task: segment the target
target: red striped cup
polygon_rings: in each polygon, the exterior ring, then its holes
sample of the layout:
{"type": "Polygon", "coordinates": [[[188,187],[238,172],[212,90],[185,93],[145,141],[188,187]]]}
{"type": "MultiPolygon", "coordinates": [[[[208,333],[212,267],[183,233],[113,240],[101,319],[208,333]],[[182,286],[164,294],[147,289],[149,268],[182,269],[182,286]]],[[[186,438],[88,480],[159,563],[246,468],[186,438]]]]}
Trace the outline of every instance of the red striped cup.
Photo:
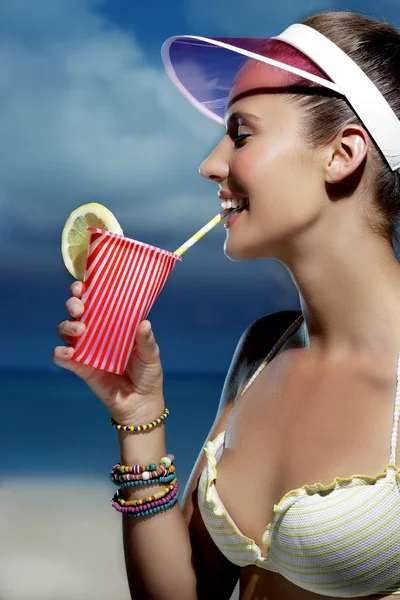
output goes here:
{"type": "Polygon", "coordinates": [[[85,311],[80,321],[86,324],[86,332],[79,338],[74,338],[72,345],[76,349],[72,358],[78,362],[120,375],[124,372],[134,344],[136,330],[141,321],[146,318],[172,270],[176,263],[181,257],[165,250],[103,230],[89,227],[91,235],[84,281],[85,291],[82,300],[85,306],[85,311]]]}

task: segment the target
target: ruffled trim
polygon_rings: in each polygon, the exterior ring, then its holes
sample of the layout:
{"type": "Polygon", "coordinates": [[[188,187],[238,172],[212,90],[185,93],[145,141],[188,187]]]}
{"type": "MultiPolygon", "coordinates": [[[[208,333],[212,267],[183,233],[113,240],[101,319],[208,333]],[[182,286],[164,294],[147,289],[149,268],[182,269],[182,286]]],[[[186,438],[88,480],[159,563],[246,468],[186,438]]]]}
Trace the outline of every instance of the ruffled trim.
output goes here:
{"type": "Polygon", "coordinates": [[[350,476],[345,478],[335,477],[331,483],[325,485],[318,482],[311,484],[306,484],[297,489],[291,490],[285,494],[277,504],[273,506],[274,518],[267,526],[262,537],[262,542],[269,548],[272,541],[273,530],[275,523],[275,515],[283,514],[301,498],[307,495],[314,495],[321,492],[326,493],[330,493],[336,489],[340,489],[342,485],[351,484],[355,479],[365,485],[374,485],[378,480],[387,478],[390,473],[398,486],[400,486],[400,468],[393,463],[388,463],[385,468],[383,473],[373,476],[359,474],[350,476]]]}
{"type": "Polygon", "coordinates": [[[278,503],[274,505],[274,513],[280,514],[288,509],[293,503],[288,503],[287,500],[295,500],[306,495],[313,495],[319,493],[329,493],[341,487],[343,485],[351,484],[355,480],[366,485],[374,485],[378,480],[387,478],[389,474],[394,472],[394,476],[398,486],[400,483],[400,468],[393,463],[387,463],[383,472],[375,476],[357,474],[344,478],[338,477],[334,477],[331,483],[325,485],[318,482],[311,484],[306,484],[297,489],[291,490],[284,495],[278,503]]]}
{"type": "Polygon", "coordinates": [[[214,440],[209,440],[206,444],[203,449],[207,457],[207,463],[208,481],[216,479],[217,475],[216,464],[216,454],[219,449],[223,442],[225,435],[225,431],[218,434],[214,440]]]}
{"type": "Polygon", "coordinates": [[[246,551],[254,553],[251,559],[238,559],[241,561],[234,564],[241,566],[245,566],[254,564],[263,566],[268,559],[262,556],[261,550],[254,540],[246,536],[239,530],[223,504],[215,488],[215,482],[217,477],[216,458],[216,454],[222,443],[225,435],[225,431],[219,434],[213,441],[208,441],[204,447],[207,458],[207,480],[205,483],[205,498],[208,504],[212,507],[211,509],[215,515],[224,517],[229,523],[232,529],[241,540],[246,547],[246,551]]]}

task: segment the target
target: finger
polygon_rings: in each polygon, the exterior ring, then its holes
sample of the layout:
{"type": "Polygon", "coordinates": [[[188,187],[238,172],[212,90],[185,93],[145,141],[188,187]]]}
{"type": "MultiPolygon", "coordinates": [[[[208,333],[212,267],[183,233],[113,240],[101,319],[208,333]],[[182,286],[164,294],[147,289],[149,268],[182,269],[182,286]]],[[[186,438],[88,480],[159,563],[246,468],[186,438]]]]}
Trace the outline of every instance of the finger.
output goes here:
{"type": "Polygon", "coordinates": [[[74,297],[78,297],[79,298],[83,295],[84,291],[84,286],[83,282],[79,281],[76,281],[71,284],[70,289],[71,292],[74,297]]]}
{"type": "Polygon", "coordinates": [[[81,317],[83,315],[84,311],[84,305],[82,301],[78,298],[74,297],[73,298],[69,298],[66,303],[66,307],[67,311],[72,317],[76,319],[81,317]]]}
{"type": "Polygon", "coordinates": [[[72,372],[79,377],[85,382],[88,383],[96,369],[88,365],[83,364],[76,361],[73,358],[75,350],[72,347],[58,346],[53,351],[52,357],[54,364],[72,372]]]}
{"type": "Polygon", "coordinates": [[[63,320],[65,321],[61,321],[57,327],[57,333],[63,340],[69,342],[70,337],[80,337],[84,332],[86,327],[84,323],[76,321],[63,320]]]}
{"type": "Polygon", "coordinates": [[[58,366],[75,373],[83,378],[82,376],[85,370],[85,365],[82,365],[76,361],[72,360],[74,353],[74,348],[62,346],[59,346],[54,349],[52,357],[53,362],[58,366]]]}
{"type": "Polygon", "coordinates": [[[75,350],[71,347],[59,346],[54,349],[52,357],[54,363],[65,368],[66,368],[68,361],[70,361],[73,355],[74,351],[75,350]]]}

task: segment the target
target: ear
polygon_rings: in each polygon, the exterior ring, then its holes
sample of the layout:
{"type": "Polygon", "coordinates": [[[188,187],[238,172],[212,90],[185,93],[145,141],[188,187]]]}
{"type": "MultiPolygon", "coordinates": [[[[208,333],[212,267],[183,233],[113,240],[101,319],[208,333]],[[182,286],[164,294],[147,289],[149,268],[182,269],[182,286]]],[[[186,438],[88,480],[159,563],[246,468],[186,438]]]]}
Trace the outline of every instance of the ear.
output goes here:
{"type": "Polygon", "coordinates": [[[331,144],[329,144],[329,156],[325,168],[325,179],[327,183],[333,184],[338,183],[354,173],[365,159],[367,155],[369,147],[369,142],[368,133],[360,126],[351,124],[343,127],[335,137],[331,144]]]}

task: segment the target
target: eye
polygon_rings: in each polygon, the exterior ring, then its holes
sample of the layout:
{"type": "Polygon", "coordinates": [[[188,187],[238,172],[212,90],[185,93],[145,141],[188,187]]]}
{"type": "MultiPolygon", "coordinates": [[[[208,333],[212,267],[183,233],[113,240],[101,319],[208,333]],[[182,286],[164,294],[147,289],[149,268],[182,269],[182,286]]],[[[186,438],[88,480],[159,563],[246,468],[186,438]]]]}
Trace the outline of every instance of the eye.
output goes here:
{"type": "Polygon", "coordinates": [[[242,134],[232,139],[236,148],[241,148],[244,144],[244,140],[251,135],[249,134],[242,134]]]}

